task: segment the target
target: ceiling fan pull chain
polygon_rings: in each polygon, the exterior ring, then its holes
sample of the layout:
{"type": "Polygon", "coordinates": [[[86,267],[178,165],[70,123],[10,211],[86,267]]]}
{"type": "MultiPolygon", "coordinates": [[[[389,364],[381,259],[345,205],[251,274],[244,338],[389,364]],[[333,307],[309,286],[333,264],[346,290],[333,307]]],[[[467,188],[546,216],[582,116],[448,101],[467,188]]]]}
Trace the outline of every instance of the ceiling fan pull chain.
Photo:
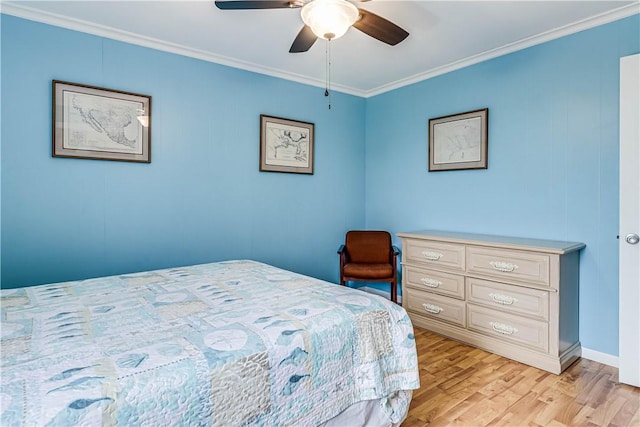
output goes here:
{"type": "Polygon", "coordinates": [[[325,97],[328,97],[328,108],[331,109],[331,102],[330,81],[331,59],[330,60],[331,54],[331,49],[330,45],[331,39],[327,39],[325,47],[326,65],[326,76],[325,93],[325,97]]]}

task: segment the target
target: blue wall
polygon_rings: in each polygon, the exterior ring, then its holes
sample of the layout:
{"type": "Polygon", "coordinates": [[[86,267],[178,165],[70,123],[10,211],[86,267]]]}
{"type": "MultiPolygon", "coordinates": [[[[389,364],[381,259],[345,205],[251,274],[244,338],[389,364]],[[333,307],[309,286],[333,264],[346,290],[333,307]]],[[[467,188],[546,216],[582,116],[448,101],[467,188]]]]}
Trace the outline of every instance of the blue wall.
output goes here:
{"type": "Polygon", "coordinates": [[[628,18],[367,99],[334,93],[332,111],[327,110],[321,89],[2,15],[1,244],[3,288],[236,258],[251,258],[335,282],[338,278],[336,249],[348,228],[381,228],[396,232],[429,228],[578,241],[586,243],[581,265],[581,342],[587,348],[616,356],[618,320],[618,107],[619,57],[640,52],[640,15],[628,18]],[[152,164],[140,164],[51,158],[51,83],[52,78],[153,95],[152,164]],[[489,107],[489,170],[427,173],[427,119],[484,107],[489,107]],[[315,174],[311,176],[258,172],[259,115],[263,113],[316,123],[315,174]]]}
{"type": "Polygon", "coordinates": [[[2,14],[2,130],[1,153],[2,287],[14,287],[229,259],[250,258],[336,282],[338,278],[337,248],[348,228],[364,227],[364,161],[365,99],[335,92],[329,111],[322,89],[12,17],[2,14]],[[152,164],[144,164],[56,158],[51,157],[52,78],[67,81],[152,95],[152,164]],[[315,123],[315,175],[259,172],[259,117],[261,113],[315,123]]]}
{"type": "Polygon", "coordinates": [[[428,228],[585,242],[586,247],[581,256],[580,311],[580,338],[584,347],[617,356],[618,348],[618,195],[619,58],[640,51],[640,15],[632,17],[556,40],[377,96],[367,101],[366,190],[366,223],[368,228],[381,228],[399,232],[428,228]],[[485,107],[489,108],[488,170],[427,172],[428,119],[485,107]]]}

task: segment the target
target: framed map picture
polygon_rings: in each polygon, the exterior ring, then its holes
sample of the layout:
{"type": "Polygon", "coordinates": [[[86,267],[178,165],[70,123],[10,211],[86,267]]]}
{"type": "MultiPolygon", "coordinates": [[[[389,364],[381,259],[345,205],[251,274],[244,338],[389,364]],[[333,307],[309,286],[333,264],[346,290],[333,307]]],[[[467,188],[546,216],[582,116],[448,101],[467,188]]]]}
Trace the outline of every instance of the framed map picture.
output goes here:
{"type": "Polygon", "coordinates": [[[264,115],[260,115],[260,171],[284,172],[306,174],[313,174],[314,142],[314,124],[264,115]]]}
{"type": "Polygon", "coordinates": [[[150,128],[151,122],[151,97],[143,95],[53,80],[53,139],[52,156],[59,157],[125,161],[151,163],[151,154],[150,128]]]}
{"type": "Polygon", "coordinates": [[[488,129],[488,108],[431,119],[429,121],[429,171],[441,171],[467,169],[487,169],[488,129]]]}

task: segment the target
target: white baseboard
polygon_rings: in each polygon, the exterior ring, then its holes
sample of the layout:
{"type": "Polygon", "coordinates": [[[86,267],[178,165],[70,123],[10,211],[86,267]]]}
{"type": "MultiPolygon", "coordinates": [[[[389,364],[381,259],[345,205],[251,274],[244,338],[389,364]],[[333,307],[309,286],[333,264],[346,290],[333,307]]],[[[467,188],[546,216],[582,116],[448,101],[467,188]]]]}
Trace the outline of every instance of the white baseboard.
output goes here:
{"type": "Polygon", "coordinates": [[[617,368],[619,367],[618,357],[605,353],[600,352],[583,347],[582,348],[582,357],[586,359],[601,363],[610,366],[617,368]]]}
{"type": "MultiPolygon", "coordinates": [[[[370,293],[372,293],[383,297],[387,299],[390,299],[390,291],[388,292],[383,290],[365,286],[357,288],[357,289],[370,293]]],[[[402,297],[403,296],[399,295],[397,297],[398,301],[397,301],[401,306],[402,301],[402,297]]]]}

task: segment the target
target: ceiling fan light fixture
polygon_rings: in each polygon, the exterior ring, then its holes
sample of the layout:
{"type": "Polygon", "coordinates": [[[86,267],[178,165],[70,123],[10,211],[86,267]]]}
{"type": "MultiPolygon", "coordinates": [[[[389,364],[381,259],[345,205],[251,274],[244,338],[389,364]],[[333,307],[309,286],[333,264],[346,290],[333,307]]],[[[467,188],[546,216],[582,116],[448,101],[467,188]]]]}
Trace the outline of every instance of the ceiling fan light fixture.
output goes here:
{"type": "Polygon", "coordinates": [[[328,40],[336,39],[345,34],[349,27],[355,23],[359,15],[358,9],[351,3],[345,0],[313,0],[305,5],[301,11],[301,16],[304,23],[309,26],[317,37],[328,40]]]}

